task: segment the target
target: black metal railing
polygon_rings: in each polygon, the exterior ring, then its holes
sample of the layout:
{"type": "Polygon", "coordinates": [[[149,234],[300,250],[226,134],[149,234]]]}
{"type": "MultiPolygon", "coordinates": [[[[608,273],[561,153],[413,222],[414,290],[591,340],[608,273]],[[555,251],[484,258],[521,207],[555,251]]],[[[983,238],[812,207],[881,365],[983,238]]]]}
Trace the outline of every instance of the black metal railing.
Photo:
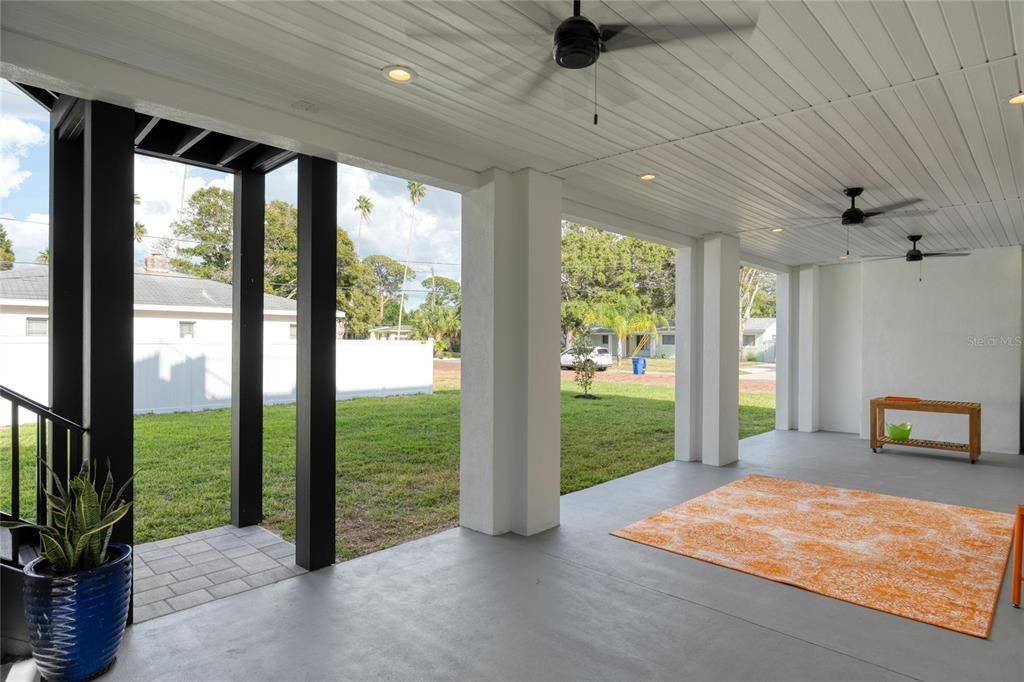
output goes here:
{"type": "MultiPolygon", "coordinates": [[[[45,524],[47,511],[45,492],[48,488],[46,469],[38,461],[48,462],[58,476],[66,477],[69,472],[76,472],[81,462],[83,436],[88,431],[85,427],[56,413],[51,409],[4,386],[0,386],[0,399],[10,402],[11,418],[10,432],[11,442],[11,484],[10,495],[11,507],[9,511],[0,510],[0,518],[10,521],[27,521],[22,515],[20,494],[21,484],[21,455],[19,411],[23,409],[35,415],[36,424],[35,504],[35,524],[45,524]]],[[[14,531],[12,535],[12,547],[16,558],[19,545],[28,539],[24,532],[14,531]]]]}

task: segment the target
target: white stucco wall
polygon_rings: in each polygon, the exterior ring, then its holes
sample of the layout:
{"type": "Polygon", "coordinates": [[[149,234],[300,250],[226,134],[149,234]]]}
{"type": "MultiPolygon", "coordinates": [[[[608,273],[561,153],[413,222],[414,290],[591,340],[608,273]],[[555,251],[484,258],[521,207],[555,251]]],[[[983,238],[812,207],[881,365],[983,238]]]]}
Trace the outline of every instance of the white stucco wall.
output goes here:
{"type": "Polygon", "coordinates": [[[857,264],[828,266],[821,268],[821,326],[820,405],[819,428],[823,430],[853,433],[860,433],[860,415],[862,359],[861,266],[857,264]]]}
{"type": "MultiPolygon", "coordinates": [[[[982,448],[991,451],[1019,453],[1020,426],[1022,305],[1021,246],[975,251],[970,257],[926,260],[921,271],[924,281],[918,282],[919,268],[902,261],[882,261],[863,264],[864,350],[861,435],[868,437],[867,399],[876,395],[911,395],[939,399],[982,402],[982,448]]],[[[966,417],[894,412],[892,419],[906,418],[914,424],[914,433],[922,437],[961,441],[966,439],[966,417]]]]}

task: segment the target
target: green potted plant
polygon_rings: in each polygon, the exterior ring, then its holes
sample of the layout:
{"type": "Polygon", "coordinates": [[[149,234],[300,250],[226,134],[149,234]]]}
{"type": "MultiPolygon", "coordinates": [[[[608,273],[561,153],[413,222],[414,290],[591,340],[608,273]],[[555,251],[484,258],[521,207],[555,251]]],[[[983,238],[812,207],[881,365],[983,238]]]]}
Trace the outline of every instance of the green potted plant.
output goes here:
{"type": "Polygon", "coordinates": [[[84,462],[80,472],[64,486],[42,460],[56,493],[45,492],[49,522],[43,525],[4,522],[7,528],[29,527],[38,530],[41,543],[40,557],[25,566],[24,611],[34,658],[42,677],[47,680],[89,680],[105,672],[114,662],[125,629],[132,585],[132,550],[129,546],[109,542],[114,525],[124,517],[132,506],[122,498],[131,478],[115,494],[113,478],[109,471],[101,491],[95,488],[95,474],[88,461],[84,462]]]}

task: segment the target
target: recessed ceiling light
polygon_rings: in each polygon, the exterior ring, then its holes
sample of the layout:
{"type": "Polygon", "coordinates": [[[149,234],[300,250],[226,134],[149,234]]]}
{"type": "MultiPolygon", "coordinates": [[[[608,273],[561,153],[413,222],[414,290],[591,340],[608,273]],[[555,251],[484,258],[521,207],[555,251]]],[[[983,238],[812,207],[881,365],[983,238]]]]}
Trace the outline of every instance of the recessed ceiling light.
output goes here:
{"type": "Polygon", "coordinates": [[[646,173],[639,176],[641,180],[648,181],[654,180],[656,177],[656,175],[652,173],[646,173]]]}
{"type": "Polygon", "coordinates": [[[1019,105],[1024,104],[1024,90],[1015,95],[1009,98],[1008,103],[1013,104],[1019,105]]]}
{"type": "Polygon", "coordinates": [[[771,229],[771,232],[776,234],[784,232],[784,228],[778,227],[771,229]]]}
{"type": "Polygon", "coordinates": [[[383,68],[382,73],[391,81],[398,83],[408,83],[412,81],[416,78],[416,72],[410,67],[402,65],[391,65],[383,68]]]}

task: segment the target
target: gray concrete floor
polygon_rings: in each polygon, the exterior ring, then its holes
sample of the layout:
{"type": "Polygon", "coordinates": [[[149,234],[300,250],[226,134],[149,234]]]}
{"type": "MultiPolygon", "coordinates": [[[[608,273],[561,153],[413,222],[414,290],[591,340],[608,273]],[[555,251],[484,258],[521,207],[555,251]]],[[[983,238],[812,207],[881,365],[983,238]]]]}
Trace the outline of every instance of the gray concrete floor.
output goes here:
{"type": "Polygon", "coordinates": [[[972,467],[963,456],[894,450],[874,455],[864,442],[848,434],[773,432],[742,441],[740,464],[724,468],[673,462],[562,498],[562,526],[534,537],[489,537],[458,528],[329,568],[132,626],[109,679],[265,680],[415,678],[638,680],[652,678],[711,680],[1024,680],[1024,612],[1010,608],[1007,574],[991,638],[983,640],[879,612],[609,536],[609,531],[753,472],[1003,511],[1024,500],[1024,456],[986,454],[972,467]]]}

